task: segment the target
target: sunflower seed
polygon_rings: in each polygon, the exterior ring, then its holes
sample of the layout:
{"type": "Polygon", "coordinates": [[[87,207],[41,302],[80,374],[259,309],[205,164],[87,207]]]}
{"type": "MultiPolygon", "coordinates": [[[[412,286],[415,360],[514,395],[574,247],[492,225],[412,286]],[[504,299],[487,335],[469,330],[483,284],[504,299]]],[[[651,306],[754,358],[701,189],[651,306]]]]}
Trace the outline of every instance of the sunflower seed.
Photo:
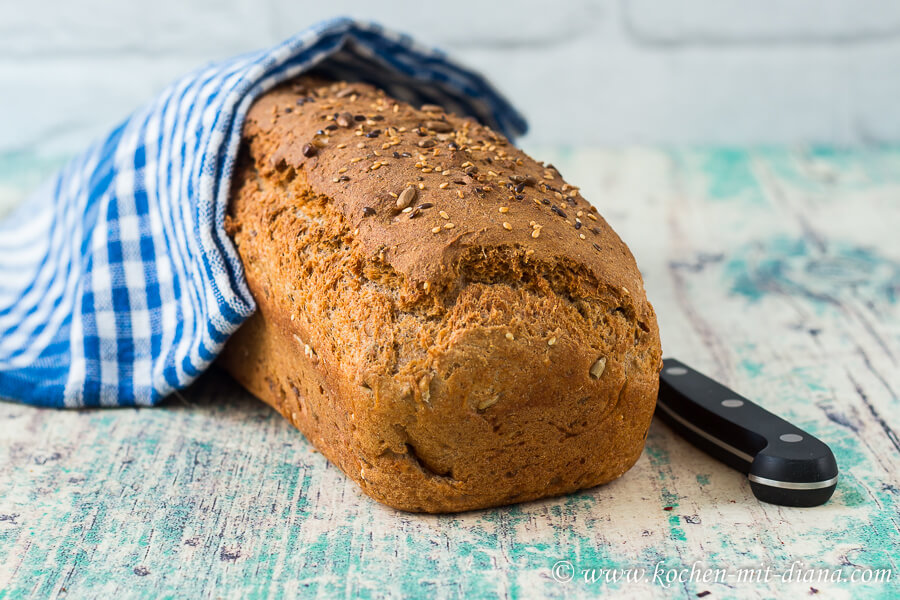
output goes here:
{"type": "Polygon", "coordinates": [[[337,125],[341,127],[348,128],[352,126],[354,121],[352,115],[348,112],[343,112],[337,116],[336,121],[337,125]]]}
{"type": "Polygon", "coordinates": [[[407,207],[415,200],[417,195],[417,191],[415,187],[407,187],[399,196],[396,202],[397,209],[402,209],[407,207]]]}
{"type": "Polygon", "coordinates": [[[444,121],[428,121],[423,125],[429,129],[441,133],[446,133],[454,130],[451,124],[444,121]]]}
{"type": "Polygon", "coordinates": [[[589,371],[591,377],[595,379],[599,379],[602,375],[605,369],[607,361],[606,357],[599,357],[594,363],[591,367],[589,371]]]}

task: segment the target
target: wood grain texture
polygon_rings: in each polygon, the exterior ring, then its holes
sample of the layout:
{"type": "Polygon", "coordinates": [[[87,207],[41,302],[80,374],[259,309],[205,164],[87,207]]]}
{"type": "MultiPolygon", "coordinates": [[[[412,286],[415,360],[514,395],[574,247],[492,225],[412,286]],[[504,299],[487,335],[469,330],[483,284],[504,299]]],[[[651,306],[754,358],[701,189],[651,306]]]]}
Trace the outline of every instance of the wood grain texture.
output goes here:
{"type": "MultiPolygon", "coordinates": [[[[711,598],[793,597],[818,591],[827,598],[888,597],[900,593],[900,215],[900,151],[652,150],[603,151],[546,149],[532,153],[551,160],[601,211],[634,251],[659,318],[664,349],[827,441],[837,456],[842,476],[833,500],[821,508],[793,509],[756,502],[745,478],[689,446],[658,421],[653,423],[644,455],[630,472],[612,484],[563,498],[447,517],[402,514],[370,501],[282,419],[215,368],[183,394],[158,408],[58,412],[0,403],[0,598],[180,597],[451,598],[593,597],[612,590],[625,597],[691,597],[708,590],[711,598]],[[892,582],[782,582],[781,575],[797,560],[809,569],[892,568],[892,582]],[[676,582],[668,589],[653,580],[654,567],[689,569],[695,561],[733,573],[724,583],[676,582]],[[767,567],[777,574],[769,583],[737,583],[733,569],[767,567]],[[605,569],[646,568],[645,582],[606,581],[605,569]],[[562,559],[578,569],[572,582],[556,582],[551,568],[562,559]],[[594,569],[599,581],[585,581],[581,569],[594,569]]],[[[0,184],[8,199],[16,181],[5,177],[0,184]]]]}

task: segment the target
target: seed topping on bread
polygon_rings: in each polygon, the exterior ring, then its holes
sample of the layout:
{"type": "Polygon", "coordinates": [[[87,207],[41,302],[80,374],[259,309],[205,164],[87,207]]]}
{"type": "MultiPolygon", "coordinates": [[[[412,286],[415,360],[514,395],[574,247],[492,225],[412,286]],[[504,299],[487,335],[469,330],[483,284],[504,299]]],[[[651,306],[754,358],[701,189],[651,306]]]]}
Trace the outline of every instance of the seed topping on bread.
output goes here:
{"type": "Polygon", "coordinates": [[[555,166],[535,161],[511,145],[504,136],[470,118],[459,117],[432,103],[417,108],[389,97],[376,88],[360,83],[333,83],[306,77],[267,93],[248,117],[247,134],[262,137],[268,160],[279,169],[294,169],[320,188],[348,219],[351,231],[359,230],[361,243],[368,246],[373,256],[383,257],[416,285],[443,278],[450,282],[455,258],[477,248],[496,248],[519,255],[524,260],[587,266],[597,281],[638,288],[642,285],[618,261],[598,260],[596,253],[616,255],[632,260],[626,247],[582,195],[579,188],[566,183],[555,166]]]}

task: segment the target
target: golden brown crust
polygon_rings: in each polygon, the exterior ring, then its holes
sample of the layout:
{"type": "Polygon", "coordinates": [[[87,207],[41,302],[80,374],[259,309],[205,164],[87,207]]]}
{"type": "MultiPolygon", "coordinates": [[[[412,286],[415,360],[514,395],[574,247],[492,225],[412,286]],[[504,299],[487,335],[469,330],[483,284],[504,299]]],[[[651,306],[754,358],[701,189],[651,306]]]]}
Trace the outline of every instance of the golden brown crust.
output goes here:
{"type": "Polygon", "coordinates": [[[430,108],[416,110],[368,86],[302,79],[265,94],[252,107],[245,126],[245,143],[236,169],[228,224],[260,311],[229,341],[222,360],[241,383],[281,412],[373,498],[403,510],[435,512],[467,510],[559,494],[609,481],[625,472],[639,456],[655,402],[660,353],[655,317],[630,252],[594,209],[550,167],[536,163],[489,129],[430,108]]]}

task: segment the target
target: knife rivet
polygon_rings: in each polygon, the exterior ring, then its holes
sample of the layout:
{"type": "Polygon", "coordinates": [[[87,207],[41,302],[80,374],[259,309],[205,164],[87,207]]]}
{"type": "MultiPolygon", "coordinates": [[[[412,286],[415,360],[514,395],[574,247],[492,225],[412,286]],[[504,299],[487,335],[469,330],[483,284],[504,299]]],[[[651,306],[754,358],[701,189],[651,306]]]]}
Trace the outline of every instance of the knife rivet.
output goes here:
{"type": "Polygon", "coordinates": [[[803,436],[797,434],[791,433],[782,434],[779,439],[784,442],[792,443],[799,442],[803,440],[803,436]]]}
{"type": "Polygon", "coordinates": [[[745,403],[739,399],[726,399],[721,402],[721,406],[728,408],[736,408],[741,406],[745,403]]]}
{"type": "Polygon", "coordinates": [[[670,375],[678,376],[687,374],[687,369],[683,367],[673,366],[675,367],[670,367],[666,369],[666,373],[670,375]]]}

